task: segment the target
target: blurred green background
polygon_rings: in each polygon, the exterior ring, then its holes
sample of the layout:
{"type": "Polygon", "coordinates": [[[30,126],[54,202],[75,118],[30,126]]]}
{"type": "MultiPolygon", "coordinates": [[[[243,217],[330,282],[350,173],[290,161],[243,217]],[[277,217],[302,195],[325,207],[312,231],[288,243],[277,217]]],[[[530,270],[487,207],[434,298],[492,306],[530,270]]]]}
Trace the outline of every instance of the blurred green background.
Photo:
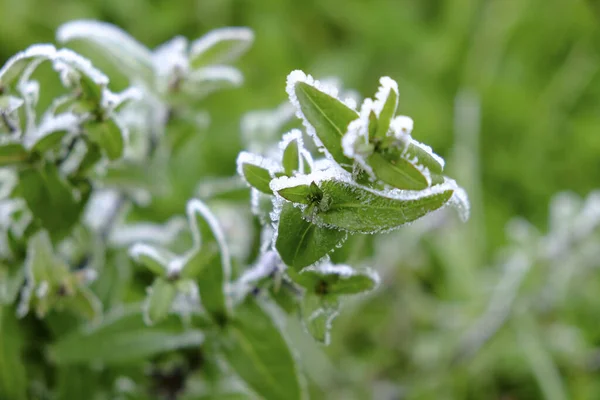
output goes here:
{"type": "MultiPolygon", "coordinates": [[[[238,64],[247,82],[242,88],[215,94],[202,105],[212,114],[210,129],[185,150],[174,178],[175,200],[166,213],[180,211],[201,177],[234,174],[236,153],[242,149],[239,121],[245,111],[273,108],[286,100],[285,77],[292,69],[301,69],[317,77],[338,75],[346,86],[370,97],[376,90],[379,77],[388,75],[400,83],[400,112],[415,120],[414,138],[427,143],[446,159],[449,173],[468,189],[473,205],[473,216],[468,224],[421,235],[417,226],[382,239],[376,259],[388,266],[381,289],[369,298],[344,310],[336,323],[327,363],[313,346],[307,363],[321,372],[321,380],[311,377],[315,392],[337,398],[362,396],[385,399],[400,398],[408,387],[411,398],[460,399],[600,398],[600,335],[600,278],[594,269],[572,285],[566,300],[550,312],[535,311],[533,317],[522,317],[502,328],[473,358],[454,364],[447,363],[452,345],[447,343],[480,315],[502,273],[495,263],[500,250],[506,245],[505,224],[514,216],[522,216],[543,232],[548,229],[548,208],[554,194],[569,190],[583,197],[600,186],[600,4],[590,0],[278,0],[167,1],[163,0],[0,0],[0,64],[32,43],[54,42],[54,32],[61,23],[78,18],[98,19],[118,25],[152,48],[178,34],[193,39],[212,29],[225,26],[250,26],[257,36],[252,49],[238,64]],[[569,349],[562,353],[544,340],[563,327],[568,334],[557,334],[569,349]],[[523,353],[522,343],[541,343],[538,353],[523,353]],[[400,252],[385,252],[399,242],[400,252]]],[[[529,299],[543,289],[547,270],[542,265],[529,276],[518,297],[529,299]]],[[[112,77],[109,65],[89,56],[112,77]]],[[[123,76],[113,81],[114,90],[126,84],[123,76]]]]}

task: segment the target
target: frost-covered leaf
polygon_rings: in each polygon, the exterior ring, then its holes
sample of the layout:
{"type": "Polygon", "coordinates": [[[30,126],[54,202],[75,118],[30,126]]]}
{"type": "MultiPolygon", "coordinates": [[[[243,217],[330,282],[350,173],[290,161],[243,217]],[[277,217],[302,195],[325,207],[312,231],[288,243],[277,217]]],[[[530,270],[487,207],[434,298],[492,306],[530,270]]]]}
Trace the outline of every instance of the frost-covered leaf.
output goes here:
{"type": "Polygon", "coordinates": [[[307,292],[302,300],[301,309],[302,317],[304,326],[314,339],[328,346],[330,339],[330,330],[333,321],[339,312],[339,303],[335,297],[322,296],[314,293],[307,292]]]}
{"type": "Polygon", "coordinates": [[[49,116],[43,119],[33,135],[25,137],[25,142],[28,148],[35,152],[42,154],[50,150],[55,149],[59,146],[63,138],[71,131],[75,130],[78,126],[79,118],[70,112],[49,116]]]}
{"type": "Polygon", "coordinates": [[[24,100],[18,97],[9,95],[0,95],[0,112],[6,115],[11,114],[16,111],[24,104],[24,100]]]}
{"type": "Polygon", "coordinates": [[[318,145],[322,145],[335,161],[346,169],[351,169],[352,161],[344,153],[341,142],[350,122],[358,118],[358,114],[341,101],[316,87],[311,79],[299,71],[294,71],[288,76],[287,87],[291,102],[296,106],[299,113],[307,125],[307,129],[318,145]]]}
{"type": "Polygon", "coordinates": [[[25,148],[22,143],[20,139],[16,138],[8,137],[4,136],[0,138],[0,166],[7,166],[24,163],[28,160],[29,156],[29,152],[25,148]]]}
{"type": "Polygon", "coordinates": [[[119,158],[122,156],[125,144],[123,128],[118,124],[114,117],[112,117],[102,121],[91,121],[85,124],[84,127],[90,140],[95,143],[97,143],[111,161],[119,158]]]}
{"type": "Polygon", "coordinates": [[[374,174],[378,179],[391,186],[399,189],[412,190],[422,190],[428,187],[429,183],[425,175],[420,170],[401,155],[401,150],[397,149],[390,149],[381,153],[373,153],[366,159],[374,174]]]}
{"type": "Polygon", "coordinates": [[[416,192],[397,192],[393,191],[379,192],[348,182],[334,179],[329,179],[317,184],[323,193],[323,202],[309,210],[307,217],[320,226],[332,227],[358,233],[372,233],[388,231],[420,218],[441,207],[449,201],[457,187],[451,183],[436,186],[427,190],[416,192]]]}
{"type": "Polygon", "coordinates": [[[277,400],[292,400],[304,398],[294,357],[288,345],[279,328],[265,308],[254,297],[250,296],[236,308],[235,318],[227,325],[222,343],[223,351],[228,362],[233,369],[247,384],[254,391],[262,398],[277,400]]]}
{"type": "Polygon", "coordinates": [[[144,309],[144,320],[148,325],[152,325],[163,320],[168,314],[177,293],[177,288],[174,282],[171,282],[163,278],[156,278],[153,284],[149,289],[144,309]]]}
{"type": "Polygon", "coordinates": [[[292,203],[285,202],[282,207],[279,217],[278,230],[275,246],[283,261],[289,266],[299,270],[316,262],[324,257],[344,241],[347,236],[346,232],[330,228],[318,226],[304,219],[301,210],[293,206],[292,203]]]}
{"type": "Polygon", "coordinates": [[[101,363],[107,365],[138,364],[144,360],[159,354],[185,348],[192,348],[200,346],[203,342],[204,336],[201,331],[193,329],[183,329],[172,324],[158,324],[152,327],[147,327],[143,321],[141,311],[138,307],[132,310],[128,309],[124,312],[116,311],[106,316],[102,323],[84,327],[59,339],[49,347],[48,354],[51,360],[58,365],[67,365],[76,364],[89,365],[95,363],[101,363]]]}
{"type": "Polygon", "coordinates": [[[187,261],[180,273],[183,278],[192,278],[197,282],[200,293],[202,305],[207,311],[218,323],[222,323],[230,313],[230,307],[229,300],[226,295],[226,286],[229,280],[231,268],[231,261],[228,247],[220,224],[204,203],[196,199],[188,201],[186,210],[190,223],[196,249],[197,249],[187,261]]]}
{"type": "Polygon", "coordinates": [[[12,271],[8,268],[0,266],[0,307],[3,305],[10,305],[16,300],[20,289],[24,281],[25,277],[23,268],[17,268],[16,270],[12,271]]]}
{"type": "Polygon", "coordinates": [[[398,90],[397,83],[388,77],[384,77],[380,79],[381,86],[376,95],[376,100],[374,106],[379,111],[376,130],[373,136],[376,138],[384,138],[386,135],[390,126],[390,123],[396,112],[398,105],[398,90]]]}
{"type": "Polygon", "coordinates": [[[50,233],[55,240],[66,236],[80,217],[86,199],[77,200],[70,185],[60,176],[57,167],[51,164],[46,164],[40,167],[25,168],[19,171],[19,182],[20,192],[33,214],[50,233]]]}
{"type": "Polygon", "coordinates": [[[171,266],[177,256],[163,249],[162,249],[142,243],[138,243],[131,248],[129,253],[136,262],[144,266],[159,277],[165,277],[171,270],[171,266]]]}
{"type": "Polygon", "coordinates": [[[271,180],[274,172],[280,169],[275,163],[270,160],[248,152],[242,152],[238,155],[237,162],[237,169],[238,173],[249,185],[266,194],[271,194],[273,193],[269,186],[271,180]]]}
{"type": "Polygon", "coordinates": [[[21,74],[25,72],[29,64],[37,60],[46,60],[52,58],[56,52],[55,46],[48,44],[37,44],[30,47],[23,51],[18,53],[9,59],[0,70],[0,87],[7,87],[20,78],[21,74]]]}
{"type": "Polygon", "coordinates": [[[349,295],[361,293],[372,290],[378,285],[379,279],[375,271],[368,269],[355,269],[347,265],[340,264],[336,265],[328,263],[324,263],[305,268],[299,273],[291,274],[292,279],[298,284],[304,287],[309,292],[320,295],[349,295]]]}
{"type": "Polygon", "coordinates": [[[132,80],[142,79],[147,85],[153,85],[154,75],[152,52],[118,27],[108,23],[91,20],[79,20],[69,22],[59,27],[56,35],[59,43],[69,43],[74,41],[81,42],[99,55],[112,62],[115,67],[121,71],[132,80]]]}
{"type": "Polygon", "coordinates": [[[228,63],[235,60],[248,50],[254,39],[254,35],[251,29],[243,27],[227,27],[213,30],[193,42],[190,47],[189,56],[190,64],[191,68],[196,69],[207,65],[228,63]]]}
{"type": "Polygon", "coordinates": [[[289,201],[295,203],[310,205],[314,201],[311,199],[312,191],[310,185],[299,185],[297,186],[288,187],[277,190],[277,192],[280,196],[289,201]]]}
{"type": "Polygon", "coordinates": [[[0,306],[0,332],[2,332],[2,340],[0,340],[0,398],[4,399],[19,400],[24,400],[28,399],[27,389],[28,385],[28,381],[27,374],[23,360],[24,342],[25,337],[19,326],[17,318],[15,317],[13,307],[0,306]]]}
{"type": "Polygon", "coordinates": [[[300,153],[299,144],[297,139],[293,139],[288,142],[283,151],[282,162],[285,173],[289,176],[293,175],[295,172],[300,170],[300,153]]]}

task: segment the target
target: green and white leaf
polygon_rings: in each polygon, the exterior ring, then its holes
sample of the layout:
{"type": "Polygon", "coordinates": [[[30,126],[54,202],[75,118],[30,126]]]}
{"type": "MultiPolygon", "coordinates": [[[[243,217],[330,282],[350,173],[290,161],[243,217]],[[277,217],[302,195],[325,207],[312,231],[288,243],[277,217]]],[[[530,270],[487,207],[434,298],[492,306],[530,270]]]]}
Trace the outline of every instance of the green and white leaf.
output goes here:
{"type": "Polygon", "coordinates": [[[254,34],[251,29],[243,27],[229,27],[212,30],[190,44],[189,56],[190,68],[195,69],[207,66],[207,65],[228,63],[238,58],[248,50],[254,41],[254,34]]]}

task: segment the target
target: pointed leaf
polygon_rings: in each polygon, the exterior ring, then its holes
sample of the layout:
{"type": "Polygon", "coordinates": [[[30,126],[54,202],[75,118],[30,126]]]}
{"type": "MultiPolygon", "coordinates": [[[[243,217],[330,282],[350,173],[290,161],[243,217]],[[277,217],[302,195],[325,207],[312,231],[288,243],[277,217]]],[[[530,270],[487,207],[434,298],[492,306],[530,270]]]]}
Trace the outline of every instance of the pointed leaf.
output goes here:
{"type": "Polygon", "coordinates": [[[352,160],[345,156],[343,150],[341,142],[349,124],[354,120],[358,118],[358,114],[340,101],[333,97],[304,82],[296,82],[294,89],[300,108],[307,121],[314,129],[317,137],[336,162],[347,169],[353,164],[352,160]]]}
{"type": "Polygon", "coordinates": [[[291,140],[287,145],[283,153],[282,162],[285,173],[289,176],[293,175],[295,171],[299,171],[300,167],[299,148],[297,140],[291,140]]]}
{"type": "Polygon", "coordinates": [[[272,318],[258,301],[252,297],[248,297],[245,301],[236,308],[235,318],[226,328],[223,343],[223,351],[227,360],[235,372],[262,398],[277,400],[293,400],[302,398],[302,388],[299,381],[296,363],[288,345],[282,334],[272,318]]]}
{"type": "Polygon", "coordinates": [[[144,310],[144,320],[148,325],[152,325],[163,320],[168,314],[171,308],[174,299],[177,293],[177,289],[174,282],[170,282],[163,278],[157,278],[149,290],[144,310]]]}
{"type": "Polygon", "coordinates": [[[397,84],[390,79],[382,78],[381,82],[382,84],[377,96],[377,101],[384,102],[378,117],[377,129],[374,136],[377,138],[384,138],[386,135],[390,126],[390,123],[396,112],[398,104],[398,99],[397,84]]]}
{"type": "Polygon", "coordinates": [[[324,257],[345,240],[347,236],[345,232],[339,230],[318,226],[305,220],[302,216],[302,211],[294,206],[289,202],[285,202],[282,207],[279,219],[278,232],[275,246],[283,261],[289,266],[299,270],[316,262],[324,257]]]}
{"type": "Polygon", "coordinates": [[[291,202],[309,205],[314,201],[311,199],[312,193],[311,187],[308,185],[299,185],[296,186],[284,188],[277,190],[278,194],[285,199],[291,202]]]}
{"type": "Polygon", "coordinates": [[[129,254],[136,262],[144,266],[159,277],[163,277],[167,275],[169,264],[174,260],[175,256],[161,249],[141,243],[139,243],[130,248],[129,254]]]}
{"type": "Polygon", "coordinates": [[[450,184],[446,185],[439,185],[425,191],[411,193],[377,192],[355,184],[332,179],[321,182],[319,187],[328,203],[315,208],[312,218],[313,222],[321,226],[333,227],[359,233],[374,233],[388,231],[420,218],[441,207],[451,198],[456,187],[450,184]]]}
{"type": "Polygon", "coordinates": [[[57,31],[57,40],[62,44],[74,41],[80,42],[105,59],[111,61],[113,65],[131,79],[142,79],[147,85],[152,85],[154,80],[154,69],[151,52],[124,31],[117,27],[108,23],[90,20],[79,20],[69,22],[59,27],[57,31]]]}
{"type": "Polygon", "coordinates": [[[46,60],[52,58],[56,52],[54,45],[44,44],[36,44],[23,51],[18,53],[9,59],[0,70],[0,88],[4,88],[10,86],[13,82],[17,80],[26,69],[30,63],[36,60],[46,60]]]}
{"type": "Polygon", "coordinates": [[[248,163],[244,163],[241,167],[242,174],[244,179],[253,187],[266,194],[272,194],[272,190],[270,189],[269,184],[272,178],[268,170],[259,166],[248,163]]]}
{"type": "Polygon", "coordinates": [[[193,70],[211,64],[220,64],[227,63],[236,59],[246,52],[252,44],[254,37],[252,29],[241,27],[227,27],[213,30],[193,42],[190,47],[189,55],[190,65],[193,70]]]}

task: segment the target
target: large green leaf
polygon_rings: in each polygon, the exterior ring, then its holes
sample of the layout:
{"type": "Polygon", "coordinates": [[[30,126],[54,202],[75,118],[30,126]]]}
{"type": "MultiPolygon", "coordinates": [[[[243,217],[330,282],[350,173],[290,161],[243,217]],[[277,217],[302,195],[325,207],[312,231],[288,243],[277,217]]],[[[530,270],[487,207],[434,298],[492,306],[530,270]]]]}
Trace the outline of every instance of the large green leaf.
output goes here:
{"type": "Polygon", "coordinates": [[[18,321],[14,314],[14,309],[11,307],[0,306],[0,330],[1,334],[0,347],[0,398],[14,400],[27,400],[27,376],[22,356],[23,348],[23,337],[18,324],[18,321]]]}
{"type": "Polygon", "coordinates": [[[318,226],[306,220],[302,216],[302,211],[298,208],[294,207],[291,203],[285,202],[282,207],[279,219],[278,231],[275,246],[283,261],[289,266],[298,270],[316,262],[325,256],[345,240],[347,236],[345,232],[339,230],[318,226]]]}
{"type": "Polygon", "coordinates": [[[236,373],[262,398],[276,400],[293,400],[302,398],[302,390],[294,357],[287,343],[275,322],[256,299],[250,296],[236,308],[235,317],[224,331],[223,344],[223,351],[229,363],[236,373]]]}
{"type": "Polygon", "coordinates": [[[354,120],[358,118],[358,114],[337,99],[304,82],[299,81],[295,83],[294,91],[299,103],[302,112],[307,121],[315,129],[315,133],[317,137],[336,162],[345,168],[351,171],[352,160],[345,156],[343,150],[341,142],[349,124],[354,120]]]}
{"type": "Polygon", "coordinates": [[[455,190],[451,187],[438,186],[436,190],[423,191],[408,195],[403,194],[395,196],[393,192],[380,193],[352,183],[331,179],[318,184],[327,203],[313,208],[313,221],[322,226],[333,227],[359,233],[374,233],[390,230],[420,218],[441,207],[448,202],[455,190]]]}

